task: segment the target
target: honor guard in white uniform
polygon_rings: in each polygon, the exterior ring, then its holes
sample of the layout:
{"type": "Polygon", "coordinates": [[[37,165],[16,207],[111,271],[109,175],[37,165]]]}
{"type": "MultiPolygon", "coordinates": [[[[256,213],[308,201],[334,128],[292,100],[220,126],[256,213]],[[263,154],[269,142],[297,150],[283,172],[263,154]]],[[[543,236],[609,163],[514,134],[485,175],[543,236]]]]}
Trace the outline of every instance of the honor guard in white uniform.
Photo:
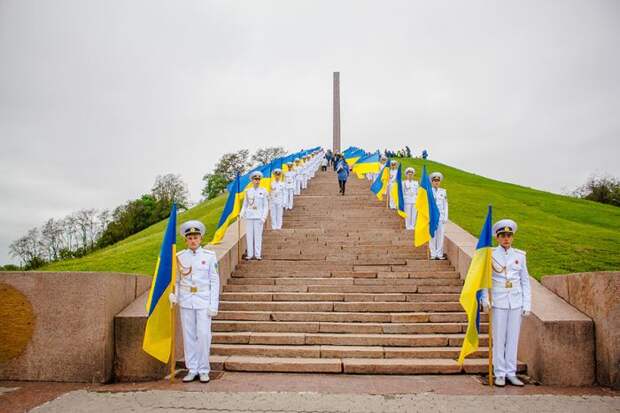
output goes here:
{"type": "Polygon", "coordinates": [[[396,179],[398,171],[398,162],[394,161],[391,161],[390,165],[388,189],[389,203],[389,209],[397,209],[397,204],[396,200],[392,195],[392,189],[395,184],[396,186],[396,179]]]}
{"type": "Polygon", "coordinates": [[[415,205],[417,197],[418,187],[419,186],[418,182],[414,180],[415,173],[415,169],[409,166],[405,171],[405,176],[406,178],[403,182],[403,192],[405,212],[407,215],[405,222],[407,230],[414,230],[417,212],[415,205]]]}
{"type": "Polygon", "coordinates": [[[251,173],[252,187],[246,190],[242,208],[240,214],[242,218],[246,220],[246,231],[247,251],[246,260],[256,259],[261,260],[262,241],[263,227],[269,211],[269,203],[268,205],[269,196],[266,190],[260,187],[260,181],[264,175],[259,171],[251,173]]]}
{"type": "Polygon", "coordinates": [[[308,161],[309,157],[307,155],[302,158],[301,174],[302,178],[301,183],[301,189],[307,189],[308,184],[309,172],[309,166],[310,166],[308,161]]]}
{"type": "Polygon", "coordinates": [[[278,168],[273,170],[274,177],[271,182],[270,203],[270,210],[271,226],[273,230],[278,230],[282,228],[283,213],[285,198],[285,185],[282,179],[282,170],[278,168]]]}
{"type": "Polygon", "coordinates": [[[439,172],[434,172],[430,174],[432,189],[436,204],[440,214],[438,226],[434,236],[429,243],[431,259],[445,260],[446,259],[443,248],[444,240],[444,228],[448,218],[448,206],[447,191],[439,186],[443,180],[443,175],[439,172]]]}
{"type": "Polygon", "coordinates": [[[284,202],[286,209],[291,210],[293,207],[293,203],[295,187],[296,183],[295,178],[295,171],[293,166],[293,162],[288,162],[287,164],[288,170],[285,175],[285,202],[284,202]]]}
{"type": "Polygon", "coordinates": [[[303,180],[301,162],[299,158],[296,158],[294,162],[295,162],[294,168],[295,170],[295,188],[294,195],[301,195],[302,181],[303,180]]]}
{"type": "Polygon", "coordinates": [[[492,252],[492,278],[491,299],[490,303],[486,288],[482,292],[482,305],[485,312],[492,305],[492,324],[493,358],[494,375],[496,379],[495,384],[500,387],[505,385],[506,380],[511,384],[517,386],[523,386],[523,382],[516,377],[517,359],[517,352],[521,322],[522,317],[529,315],[531,308],[531,290],[525,252],[512,247],[513,236],[517,229],[517,225],[513,220],[504,219],[497,222],[492,228],[499,244],[492,252]]]}
{"type": "Polygon", "coordinates": [[[174,293],[170,293],[169,300],[173,305],[178,303],[180,307],[180,316],[182,325],[185,363],[189,373],[184,377],[183,382],[192,382],[198,375],[201,382],[209,382],[210,363],[209,359],[211,340],[211,318],[217,315],[218,311],[220,284],[216,254],[201,247],[200,243],[205,232],[205,226],[199,221],[194,220],[183,223],[180,228],[181,235],[185,237],[188,248],[177,253],[178,275],[174,293]]]}

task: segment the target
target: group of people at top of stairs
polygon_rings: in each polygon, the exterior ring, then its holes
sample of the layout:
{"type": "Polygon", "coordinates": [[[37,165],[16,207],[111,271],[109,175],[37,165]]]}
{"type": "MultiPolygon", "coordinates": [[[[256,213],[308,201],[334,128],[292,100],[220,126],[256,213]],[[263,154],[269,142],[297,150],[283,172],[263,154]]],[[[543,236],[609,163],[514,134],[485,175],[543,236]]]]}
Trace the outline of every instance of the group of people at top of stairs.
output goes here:
{"type": "Polygon", "coordinates": [[[283,215],[284,209],[292,209],[294,205],[294,196],[300,195],[302,190],[306,189],[310,180],[314,177],[324,157],[322,149],[313,154],[306,155],[287,163],[286,172],[279,168],[274,169],[269,192],[261,185],[261,181],[264,177],[260,171],[253,172],[250,177],[253,185],[246,190],[240,215],[245,220],[246,230],[247,253],[243,259],[248,260],[261,260],[263,227],[269,214],[272,230],[281,230],[283,223],[283,215]]]}

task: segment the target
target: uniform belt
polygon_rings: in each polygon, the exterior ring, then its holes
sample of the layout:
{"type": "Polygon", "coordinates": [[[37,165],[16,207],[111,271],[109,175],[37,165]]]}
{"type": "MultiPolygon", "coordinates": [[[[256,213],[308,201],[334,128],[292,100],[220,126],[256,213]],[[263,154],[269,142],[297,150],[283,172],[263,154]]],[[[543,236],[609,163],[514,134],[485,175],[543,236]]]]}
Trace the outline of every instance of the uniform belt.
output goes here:
{"type": "Polygon", "coordinates": [[[181,286],[180,288],[182,291],[189,292],[193,294],[195,293],[208,291],[210,289],[199,289],[198,287],[194,286],[181,286]]]}

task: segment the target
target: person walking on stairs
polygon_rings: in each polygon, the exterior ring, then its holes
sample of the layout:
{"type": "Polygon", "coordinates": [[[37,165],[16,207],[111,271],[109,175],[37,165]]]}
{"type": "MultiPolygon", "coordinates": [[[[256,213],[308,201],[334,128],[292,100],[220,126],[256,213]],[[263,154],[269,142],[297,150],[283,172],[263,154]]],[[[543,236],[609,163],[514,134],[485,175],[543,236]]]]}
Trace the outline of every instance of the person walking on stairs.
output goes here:
{"type": "Polygon", "coordinates": [[[343,155],[339,160],[336,169],[336,173],[337,171],[340,193],[343,197],[345,194],[346,182],[349,176],[350,170],[349,172],[349,167],[343,155]]]}
{"type": "Polygon", "coordinates": [[[415,173],[415,169],[409,166],[405,171],[406,178],[403,182],[403,192],[405,211],[407,215],[405,222],[406,230],[412,230],[415,228],[415,224],[417,213],[415,206],[419,183],[414,179],[415,173]]]}
{"type": "Polygon", "coordinates": [[[443,175],[439,172],[432,172],[430,176],[434,198],[438,209],[440,213],[439,222],[434,237],[429,241],[431,259],[445,260],[446,258],[443,247],[444,241],[444,228],[448,218],[448,206],[447,191],[439,186],[443,180],[443,175]]]}
{"type": "Polygon", "coordinates": [[[293,166],[293,162],[288,162],[287,164],[288,170],[285,175],[285,191],[284,202],[286,209],[291,210],[293,207],[293,202],[296,183],[295,171],[293,166]]]}
{"type": "Polygon", "coordinates": [[[512,247],[514,236],[517,230],[517,223],[507,218],[499,221],[492,227],[499,245],[492,252],[492,275],[491,302],[490,302],[487,289],[483,289],[481,302],[484,311],[488,313],[490,305],[492,308],[492,317],[493,366],[496,386],[503,387],[507,382],[515,386],[524,386],[523,382],[516,377],[518,344],[522,317],[529,315],[531,310],[531,289],[526,260],[526,252],[512,247]]]}
{"type": "Polygon", "coordinates": [[[175,288],[176,293],[172,293],[168,296],[171,304],[179,304],[183,336],[184,354],[185,363],[188,370],[187,375],[183,378],[183,382],[192,382],[198,375],[200,382],[209,383],[210,364],[209,359],[211,343],[211,318],[217,315],[218,311],[220,282],[219,278],[217,258],[215,253],[199,246],[206,229],[201,221],[192,220],[181,224],[180,233],[185,239],[188,248],[177,253],[177,261],[179,273],[175,288]]]}
{"type": "Polygon", "coordinates": [[[260,187],[260,183],[263,175],[260,171],[256,171],[251,174],[252,186],[246,191],[240,215],[246,222],[246,235],[247,251],[246,260],[253,260],[251,259],[262,260],[261,256],[263,227],[266,220],[269,209],[268,201],[269,196],[266,190],[260,187]]]}
{"type": "Polygon", "coordinates": [[[270,212],[271,226],[273,230],[278,230],[282,228],[283,213],[285,193],[285,185],[281,179],[282,175],[281,169],[277,168],[273,170],[274,176],[271,183],[270,202],[270,212]]]}
{"type": "Polygon", "coordinates": [[[321,170],[322,172],[326,172],[327,171],[327,167],[329,162],[327,156],[328,155],[325,155],[322,160],[321,163],[321,170]]]}

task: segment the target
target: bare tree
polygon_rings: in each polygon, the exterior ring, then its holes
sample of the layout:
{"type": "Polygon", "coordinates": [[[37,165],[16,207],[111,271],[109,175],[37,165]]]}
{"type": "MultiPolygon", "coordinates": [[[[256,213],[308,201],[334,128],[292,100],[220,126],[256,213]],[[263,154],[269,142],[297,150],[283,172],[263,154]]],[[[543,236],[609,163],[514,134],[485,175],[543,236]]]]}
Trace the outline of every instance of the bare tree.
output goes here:
{"type": "Polygon", "coordinates": [[[165,205],[170,205],[175,201],[180,208],[186,208],[189,196],[187,187],[179,175],[171,174],[157,176],[155,183],[151,191],[155,200],[165,205]]]}
{"type": "Polygon", "coordinates": [[[61,223],[63,230],[63,249],[66,249],[68,251],[73,251],[77,248],[76,244],[77,236],[77,226],[75,214],[71,214],[62,219],[61,223]]]}
{"type": "Polygon", "coordinates": [[[258,149],[252,157],[252,161],[256,164],[265,164],[269,163],[273,160],[283,156],[287,154],[283,147],[267,147],[258,149]]]}
{"type": "Polygon", "coordinates": [[[21,260],[22,264],[26,265],[42,258],[42,245],[40,239],[39,231],[37,228],[33,228],[24,236],[13,242],[9,247],[10,255],[21,260]]]}
{"type": "Polygon", "coordinates": [[[82,209],[75,214],[76,224],[79,231],[80,247],[84,248],[93,247],[94,243],[94,237],[96,233],[97,226],[96,221],[96,217],[97,211],[94,209],[82,209]]]}
{"type": "Polygon", "coordinates": [[[63,229],[60,221],[51,218],[45,223],[41,229],[41,242],[45,250],[47,260],[57,260],[59,257],[59,253],[63,246],[63,229]]]}

